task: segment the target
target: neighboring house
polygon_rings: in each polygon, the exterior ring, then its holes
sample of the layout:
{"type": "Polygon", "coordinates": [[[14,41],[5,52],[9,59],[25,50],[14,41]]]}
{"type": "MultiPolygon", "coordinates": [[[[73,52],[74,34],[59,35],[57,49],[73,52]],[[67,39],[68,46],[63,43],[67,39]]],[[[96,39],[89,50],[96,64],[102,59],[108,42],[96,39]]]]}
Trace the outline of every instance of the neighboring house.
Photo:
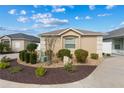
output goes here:
{"type": "Polygon", "coordinates": [[[110,51],[110,53],[124,55],[124,28],[119,28],[121,29],[117,29],[107,33],[108,34],[104,36],[103,41],[104,41],[103,46],[105,46],[106,47],[105,51],[106,49],[105,53],[106,51],[110,51]],[[107,47],[108,46],[110,47],[107,47]]]}
{"type": "Polygon", "coordinates": [[[54,51],[55,53],[59,52],[57,51],[64,48],[71,50],[72,54],[73,54],[76,49],[83,49],[88,51],[90,53],[88,54],[93,53],[98,53],[101,58],[102,56],[102,33],[98,32],[95,32],[83,30],[77,29],[69,28],[67,29],[63,29],[49,32],[41,34],[40,36],[41,40],[40,39],[41,45],[41,49],[44,50],[45,50],[45,38],[52,36],[56,37],[56,41],[54,51]]]}
{"type": "Polygon", "coordinates": [[[34,36],[28,35],[21,33],[15,33],[17,34],[12,34],[3,36],[0,38],[0,42],[2,42],[9,45],[12,51],[14,52],[18,52],[22,50],[26,49],[27,44],[32,43],[39,43],[40,41],[40,39],[34,36]]]}

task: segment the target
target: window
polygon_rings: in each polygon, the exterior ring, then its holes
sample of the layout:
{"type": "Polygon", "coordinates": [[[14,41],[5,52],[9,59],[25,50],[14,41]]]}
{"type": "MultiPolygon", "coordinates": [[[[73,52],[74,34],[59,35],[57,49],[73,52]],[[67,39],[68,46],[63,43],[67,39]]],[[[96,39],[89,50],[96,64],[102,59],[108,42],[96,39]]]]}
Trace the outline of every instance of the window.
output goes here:
{"type": "Polygon", "coordinates": [[[75,38],[71,37],[73,38],[65,38],[65,48],[75,48],[75,38]]]}
{"type": "Polygon", "coordinates": [[[116,49],[120,49],[120,45],[119,44],[117,45],[116,43],[115,48],[116,49]]]}

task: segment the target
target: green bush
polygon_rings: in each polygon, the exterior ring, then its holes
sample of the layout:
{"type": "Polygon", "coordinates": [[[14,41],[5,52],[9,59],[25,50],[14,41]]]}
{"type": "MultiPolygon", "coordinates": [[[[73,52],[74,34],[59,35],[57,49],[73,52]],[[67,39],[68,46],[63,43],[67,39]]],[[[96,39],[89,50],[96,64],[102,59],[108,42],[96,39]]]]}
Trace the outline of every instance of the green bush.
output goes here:
{"type": "Polygon", "coordinates": [[[25,53],[28,51],[24,50],[22,51],[20,51],[19,56],[19,57],[21,61],[25,61],[25,53]]]}
{"type": "Polygon", "coordinates": [[[3,53],[4,49],[4,44],[2,43],[0,43],[0,53],[3,53]]]}
{"type": "Polygon", "coordinates": [[[0,62],[0,69],[5,69],[9,67],[10,65],[10,63],[0,62]]]}
{"type": "Polygon", "coordinates": [[[25,51],[24,58],[24,59],[26,63],[30,63],[30,53],[26,52],[25,51]]]}
{"type": "Polygon", "coordinates": [[[63,57],[66,56],[70,58],[71,58],[71,54],[70,50],[66,49],[60,49],[57,54],[57,57],[61,59],[62,61],[63,59],[63,57]]]}
{"type": "Polygon", "coordinates": [[[38,45],[34,43],[29,43],[31,44],[28,44],[26,49],[31,52],[34,52],[38,45]]]}
{"type": "Polygon", "coordinates": [[[7,70],[12,74],[17,73],[23,70],[24,69],[18,66],[14,66],[16,67],[12,67],[7,70]]]}
{"type": "Polygon", "coordinates": [[[37,60],[37,54],[33,53],[31,53],[30,56],[30,63],[32,64],[36,64],[37,60]]]}
{"type": "Polygon", "coordinates": [[[94,53],[91,53],[90,56],[92,59],[98,59],[99,58],[98,54],[94,53]]]}
{"type": "Polygon", "coordinates": [[[46,69],[42,67],[38,67],[37,69],[36,67],[35,74],[37,77],[41,77],[45,75],[46,73],[46,69]]]}
{"type": "Polygon", "coordinates": [[[71,64],[73,63],[68,63],[64,65],[64,69],[68,72],[74,72],[75,70],[73,65],[71,64]]]}
{"type": "Polygon", "coordinates": [[[77,62],[84,63],[85,63],[88,55],[88,51],[82,49],[78,49],[74,51],[76,52],[74,53],[77,60],[77,62]]]}

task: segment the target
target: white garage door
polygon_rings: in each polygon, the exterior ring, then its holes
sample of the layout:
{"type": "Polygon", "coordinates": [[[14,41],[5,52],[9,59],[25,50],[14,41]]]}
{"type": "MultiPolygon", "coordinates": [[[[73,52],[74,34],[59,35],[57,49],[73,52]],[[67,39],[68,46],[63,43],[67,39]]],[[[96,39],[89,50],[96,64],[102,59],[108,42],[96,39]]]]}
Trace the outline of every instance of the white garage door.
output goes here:
{"type": "Polygon", "coordinates": [[[112,52],[112,42],[103,42],[103,46],[102,50],[103,48],[103,53],[106,53],[111,54],[112,52]]]}

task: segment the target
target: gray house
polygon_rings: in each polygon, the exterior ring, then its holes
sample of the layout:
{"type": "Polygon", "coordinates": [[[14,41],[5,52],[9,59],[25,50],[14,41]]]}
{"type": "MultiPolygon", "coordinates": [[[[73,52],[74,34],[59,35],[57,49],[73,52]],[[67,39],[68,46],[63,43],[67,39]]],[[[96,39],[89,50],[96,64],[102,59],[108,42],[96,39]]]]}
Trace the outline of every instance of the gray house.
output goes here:
{"type": "MultiPolygon", "coordinates": [[[[124,28],[119,28],[121,29],[117,29],[107,33],[108,34],[104,36],[103,39],[103,44],[109,42],[107,43],[111,44],[111,53],[116,54],[124,55],[124,28]]],[[[107,47],[106,46],[106,48],[107,48],[107,47]]],[[[109,48],[108,47],[108,49],[109,49],[109,48]]]]}
{"type": "Polygon", "coordinates": [[[34,36],[29,35],[21,33],[18,33],[14,34],[7,35],[0,37],[0,42],[4,43],[9,45],[13,52],[18,52],[25,49],[27,45],[27,44],[32,43],[40,43],[40,39],[34,36]]]}

